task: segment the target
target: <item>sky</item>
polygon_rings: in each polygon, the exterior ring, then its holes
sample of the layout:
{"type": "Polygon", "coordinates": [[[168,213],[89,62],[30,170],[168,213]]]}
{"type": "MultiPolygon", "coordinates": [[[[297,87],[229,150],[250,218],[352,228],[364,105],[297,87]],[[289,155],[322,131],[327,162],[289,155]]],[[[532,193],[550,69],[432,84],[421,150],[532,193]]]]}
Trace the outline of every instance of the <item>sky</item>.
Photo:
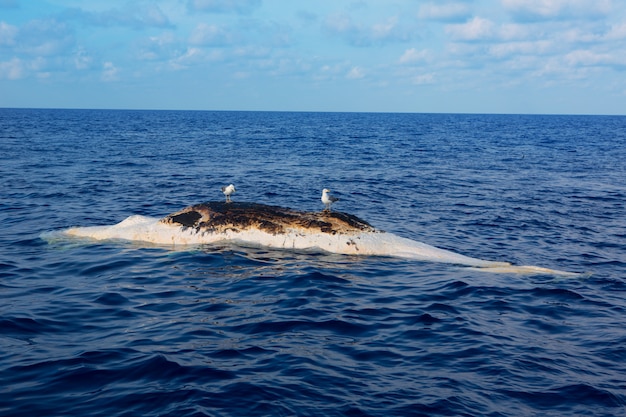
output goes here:
{"type": "Polygon", "coordinates": [[[154,0],[0,0],[0,107],[219,110],[559,114],[626,114],[626,2],[622,0],[154,0]]]}

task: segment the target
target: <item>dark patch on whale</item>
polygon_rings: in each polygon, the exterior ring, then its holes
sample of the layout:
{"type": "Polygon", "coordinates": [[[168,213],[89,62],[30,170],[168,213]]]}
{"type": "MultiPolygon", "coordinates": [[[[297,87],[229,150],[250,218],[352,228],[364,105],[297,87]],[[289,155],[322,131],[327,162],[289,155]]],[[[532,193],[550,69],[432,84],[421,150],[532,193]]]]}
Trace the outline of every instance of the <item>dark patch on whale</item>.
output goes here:
{"type": "Polygon", "coordinates": [[[353,215],[340,212],[313,212],[299,211],[287,208],[256,203],[236,202],[227,203],[221,202],[206,202],[185,208],[162,219],[160,222],[171,225],[177,225],[198,230],[218,233],[227,230],[238,232],[243,230],[256,229],[275,235],[284,234],[291,230],[299,229],[330,234],[348,234],[377,231],[369,223],[353,215]]]}

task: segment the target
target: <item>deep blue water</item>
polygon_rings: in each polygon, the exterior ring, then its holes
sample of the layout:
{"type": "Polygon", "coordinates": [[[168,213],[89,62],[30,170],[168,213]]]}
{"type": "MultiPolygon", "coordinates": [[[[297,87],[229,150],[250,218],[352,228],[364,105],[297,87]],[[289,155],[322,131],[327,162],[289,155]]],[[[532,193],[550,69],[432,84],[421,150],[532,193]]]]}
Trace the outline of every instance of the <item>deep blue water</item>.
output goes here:
{"type": "Polygon", "coordinates": [[[626,117],[134,111],[0,109],[0,415],[5,416],[366,416],[613,416],[626,415],[626,117]],[[233,199],[320,211],[319,191],[326,186],[342,199],[333,208],[359,216],[380,229],[475,257],[586,273],[579,278],[560,279],[544,275],[489,274],[452,265],[378,257],[359,257],[221,246],[196,247],[186,251],[124,242],[89,244],[43,241],[40,234],[73,226],[115,224],[133,213],[159,217],[201,201],[224,199],[218,188],[232,182],[238,187],[233,199]]]}

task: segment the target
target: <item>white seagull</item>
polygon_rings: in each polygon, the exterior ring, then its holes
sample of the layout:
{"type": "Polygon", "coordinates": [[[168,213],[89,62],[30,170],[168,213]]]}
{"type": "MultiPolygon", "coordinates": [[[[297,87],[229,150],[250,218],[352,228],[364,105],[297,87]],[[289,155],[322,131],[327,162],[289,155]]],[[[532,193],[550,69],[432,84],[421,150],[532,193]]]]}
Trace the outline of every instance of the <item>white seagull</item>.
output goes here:
{"type": "Polygon", "coordinates": [[[330,211],[331,209],[331,204],[339,200],[339,198],[337,198],[328,194],[331,191],[328,189],[323,189],[321,199],[325,206],[325,211],[330,211]]]}
{"type": "Polygon", "coordinates": [[[230,195],[235,192],[236,192],[235,186],[232,184],[229,185],[224,187],[221,187],[221,191],[223,192],[226,197],[226,202],[228,203],[232,202],[231,201],[230,195]]]}

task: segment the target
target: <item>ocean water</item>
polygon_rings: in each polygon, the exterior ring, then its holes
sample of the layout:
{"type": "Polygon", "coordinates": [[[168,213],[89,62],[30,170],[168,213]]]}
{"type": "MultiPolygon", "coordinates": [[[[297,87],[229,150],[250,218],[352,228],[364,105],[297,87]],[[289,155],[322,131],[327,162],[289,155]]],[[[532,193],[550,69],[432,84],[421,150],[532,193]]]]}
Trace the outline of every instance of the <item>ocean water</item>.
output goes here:
{"type": "Polygon", "coordinates": [[[574,116],[131,111],[0,109],[0,415],[5,416],[562,416],[626,416],[626,117],[574,116]],[[577,277],[486,273],[455,265],[382,257],[365,257],[221,245],[178,248],[121,241],[81,242],[44,240],[41,235],[71,227],[114,224],[133,214],[161,217],[194,203],[224,199],[219,187],[232,182],[238,188],[232,199],[321,211],[320,190],[328,187],[341,199],[333,208],[361,217],[379,229],[473,257],[582,273],[577,277]]]}

